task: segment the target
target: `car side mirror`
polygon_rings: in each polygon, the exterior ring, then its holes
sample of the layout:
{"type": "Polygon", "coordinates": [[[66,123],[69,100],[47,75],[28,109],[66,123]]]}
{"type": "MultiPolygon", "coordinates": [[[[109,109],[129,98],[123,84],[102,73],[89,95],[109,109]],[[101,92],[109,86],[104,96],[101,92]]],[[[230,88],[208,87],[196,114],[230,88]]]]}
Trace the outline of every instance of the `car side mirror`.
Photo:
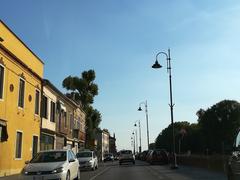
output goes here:
{"type": "Polygon", "coordinates": [[[69,163],[75,162],[75,159],[71,159],[70,158],[69,163]]]}
{"type": "Polygon", "coordinates": [[[25,161],[25,164],[29,164],[31,162],[29,161],[25,161]]]}

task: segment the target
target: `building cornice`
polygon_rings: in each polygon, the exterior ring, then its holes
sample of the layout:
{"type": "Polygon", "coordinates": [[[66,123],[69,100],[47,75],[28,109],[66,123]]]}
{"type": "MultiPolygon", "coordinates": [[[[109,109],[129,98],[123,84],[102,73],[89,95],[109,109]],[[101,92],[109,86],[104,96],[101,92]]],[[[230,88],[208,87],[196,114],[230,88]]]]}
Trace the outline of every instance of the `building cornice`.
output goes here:
{"type": "Polygon", "coordinates": [[[28,71],[33,75],[36,77],[42,82],[43,78],[42,80],[42,77],[41,77],[30,68],[17,57],[11,52],[2,44],[0,42],[0,50],[1,48],[4,52],[5,53],[10,57],[14,59],[14,60],[28,71]]]}

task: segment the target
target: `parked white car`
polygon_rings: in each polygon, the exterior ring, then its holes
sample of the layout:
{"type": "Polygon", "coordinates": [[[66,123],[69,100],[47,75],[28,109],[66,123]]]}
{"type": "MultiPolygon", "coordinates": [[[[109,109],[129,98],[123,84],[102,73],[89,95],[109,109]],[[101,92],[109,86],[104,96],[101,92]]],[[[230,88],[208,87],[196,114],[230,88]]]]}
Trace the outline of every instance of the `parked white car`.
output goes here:
{"type": "Polygon", "coordinates": [[[94,151],[82,151],[76,154],[76,155],[80,165],[81,170],[82,169],[89,169],[94,170],[98,168],[98,159],[94,151]]]}
{"type": "Polygon", "coordinates": [[[27,180],[39,180],[52,179],[67,180],[71,180],[76,179],[80,180],[80,172],[79,163],[75,155],[72,151],[73,150],[50,150],[48,151],[42,151],[36,154],[33,159],[29,162],[26,162],[26,166],[23,168],[20,179],[27,180]]]}

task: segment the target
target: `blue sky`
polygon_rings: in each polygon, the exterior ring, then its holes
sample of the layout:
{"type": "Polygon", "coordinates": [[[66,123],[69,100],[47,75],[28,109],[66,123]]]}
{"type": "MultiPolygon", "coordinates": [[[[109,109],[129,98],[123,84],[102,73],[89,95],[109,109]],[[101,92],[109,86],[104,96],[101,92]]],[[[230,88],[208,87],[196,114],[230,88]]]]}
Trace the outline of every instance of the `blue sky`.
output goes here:
{"type": "Polygon", "coordinates": [[[146,124],[144,112],[137,112],[138,104],[148,99],[149,115],[150,141],[153,142],[161,130],[170,124],[169,97],[169,88],[168,75],[166,71],[166,61],[164,56],[159,56],[160,62],[165,68],[157,70],[151,68],[156,54],[160,51],[165,51],[171,47],[173,83],[174,121],[188,121],[192,123],[197,121],[196,112],[201,108],[205,109],[224,99],[230,99],[239,100],[240,85],[238,83],[240,75],[239,46],[240,38],[239,34],[240,30],[240,2],[236,0],[204,0],[200,1],[188,0],[174,0],[170,1],[156,0],[90,0],[86,1],[80,0],[65,1],[61,0],[44,0],[40,1],[28,0],[1,0],[0,18],[45,62],[44,77],[53,82],[62,91],[61,81],[68,75],[80,75],[83,70],[94,69],[97,77],[96,82],[99,86],[99,94],[96,98],[94,105],[102,114],[102,120],[101,127],[109,129],[111,133],[116,133],[118,149],[131,148],[131,133],[134,128],[133,123],[140,118],[142,125],[142,137],[143,149],[146,149],[146,124]]]}

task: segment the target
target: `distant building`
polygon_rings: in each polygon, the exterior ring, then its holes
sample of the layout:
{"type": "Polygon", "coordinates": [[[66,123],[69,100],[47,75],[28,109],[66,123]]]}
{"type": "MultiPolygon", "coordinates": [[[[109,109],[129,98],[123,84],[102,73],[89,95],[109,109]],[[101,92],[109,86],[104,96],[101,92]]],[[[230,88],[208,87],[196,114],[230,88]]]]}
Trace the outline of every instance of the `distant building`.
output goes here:
{"type": "Polygon", "coordinates": [[[72,149],[76,154],[80,149],[84,149],[85,139],[85,112],[82,110],[81,106],[76,103],[72,100],[67,97],[56,88],[50,81],[45,79],[44,82],[44,91],[42,103],[42,111],[43,121],[41,131],[41,146],[42,150],[51,149],[60,149],[67,148],[72,149]],[[55,123],[55,128],[52,127],[55,123]],[[55,132],[52,130],[55,129],[55,132]]]}
{"type": "Polygon", "coordinates": [[[97,150],[98,158],[101,160],[103,160],[104,156],[104,154],[109,153],[109,137],[110,135],[108,131],[104,129],[105,130],[98,130],[96,136],[97,136],[96,140],[97,138],[97,150]]]}
{"type": "Polygon", "coordinates": [[[53,88],[51,83],[47,80],[44,80],[43,85],[42,105],[42,121],[41,126],[40,145],[40,150],[46,150],[55,149],[56,147],[56,110],[57,98],[58,94],[54,89],[56,88],[53,88]]]}
{"type": "Polygon", "coordinates": [[[84,111],[82,109],[80,105],[78,105],[74,112],[74,116],[73,131],[73,137],[75,141],[78,145],[77,149],[80,150],[86,149],[85,148],[86,131],[86,115],[84,111]]]}
{"type": "Polygon", "coordinates": [[[109,136],[109,152],[115,155],[116,153],[117,155],[116,142],[115,134],[114,132],[113,137],[109,136]]]}

